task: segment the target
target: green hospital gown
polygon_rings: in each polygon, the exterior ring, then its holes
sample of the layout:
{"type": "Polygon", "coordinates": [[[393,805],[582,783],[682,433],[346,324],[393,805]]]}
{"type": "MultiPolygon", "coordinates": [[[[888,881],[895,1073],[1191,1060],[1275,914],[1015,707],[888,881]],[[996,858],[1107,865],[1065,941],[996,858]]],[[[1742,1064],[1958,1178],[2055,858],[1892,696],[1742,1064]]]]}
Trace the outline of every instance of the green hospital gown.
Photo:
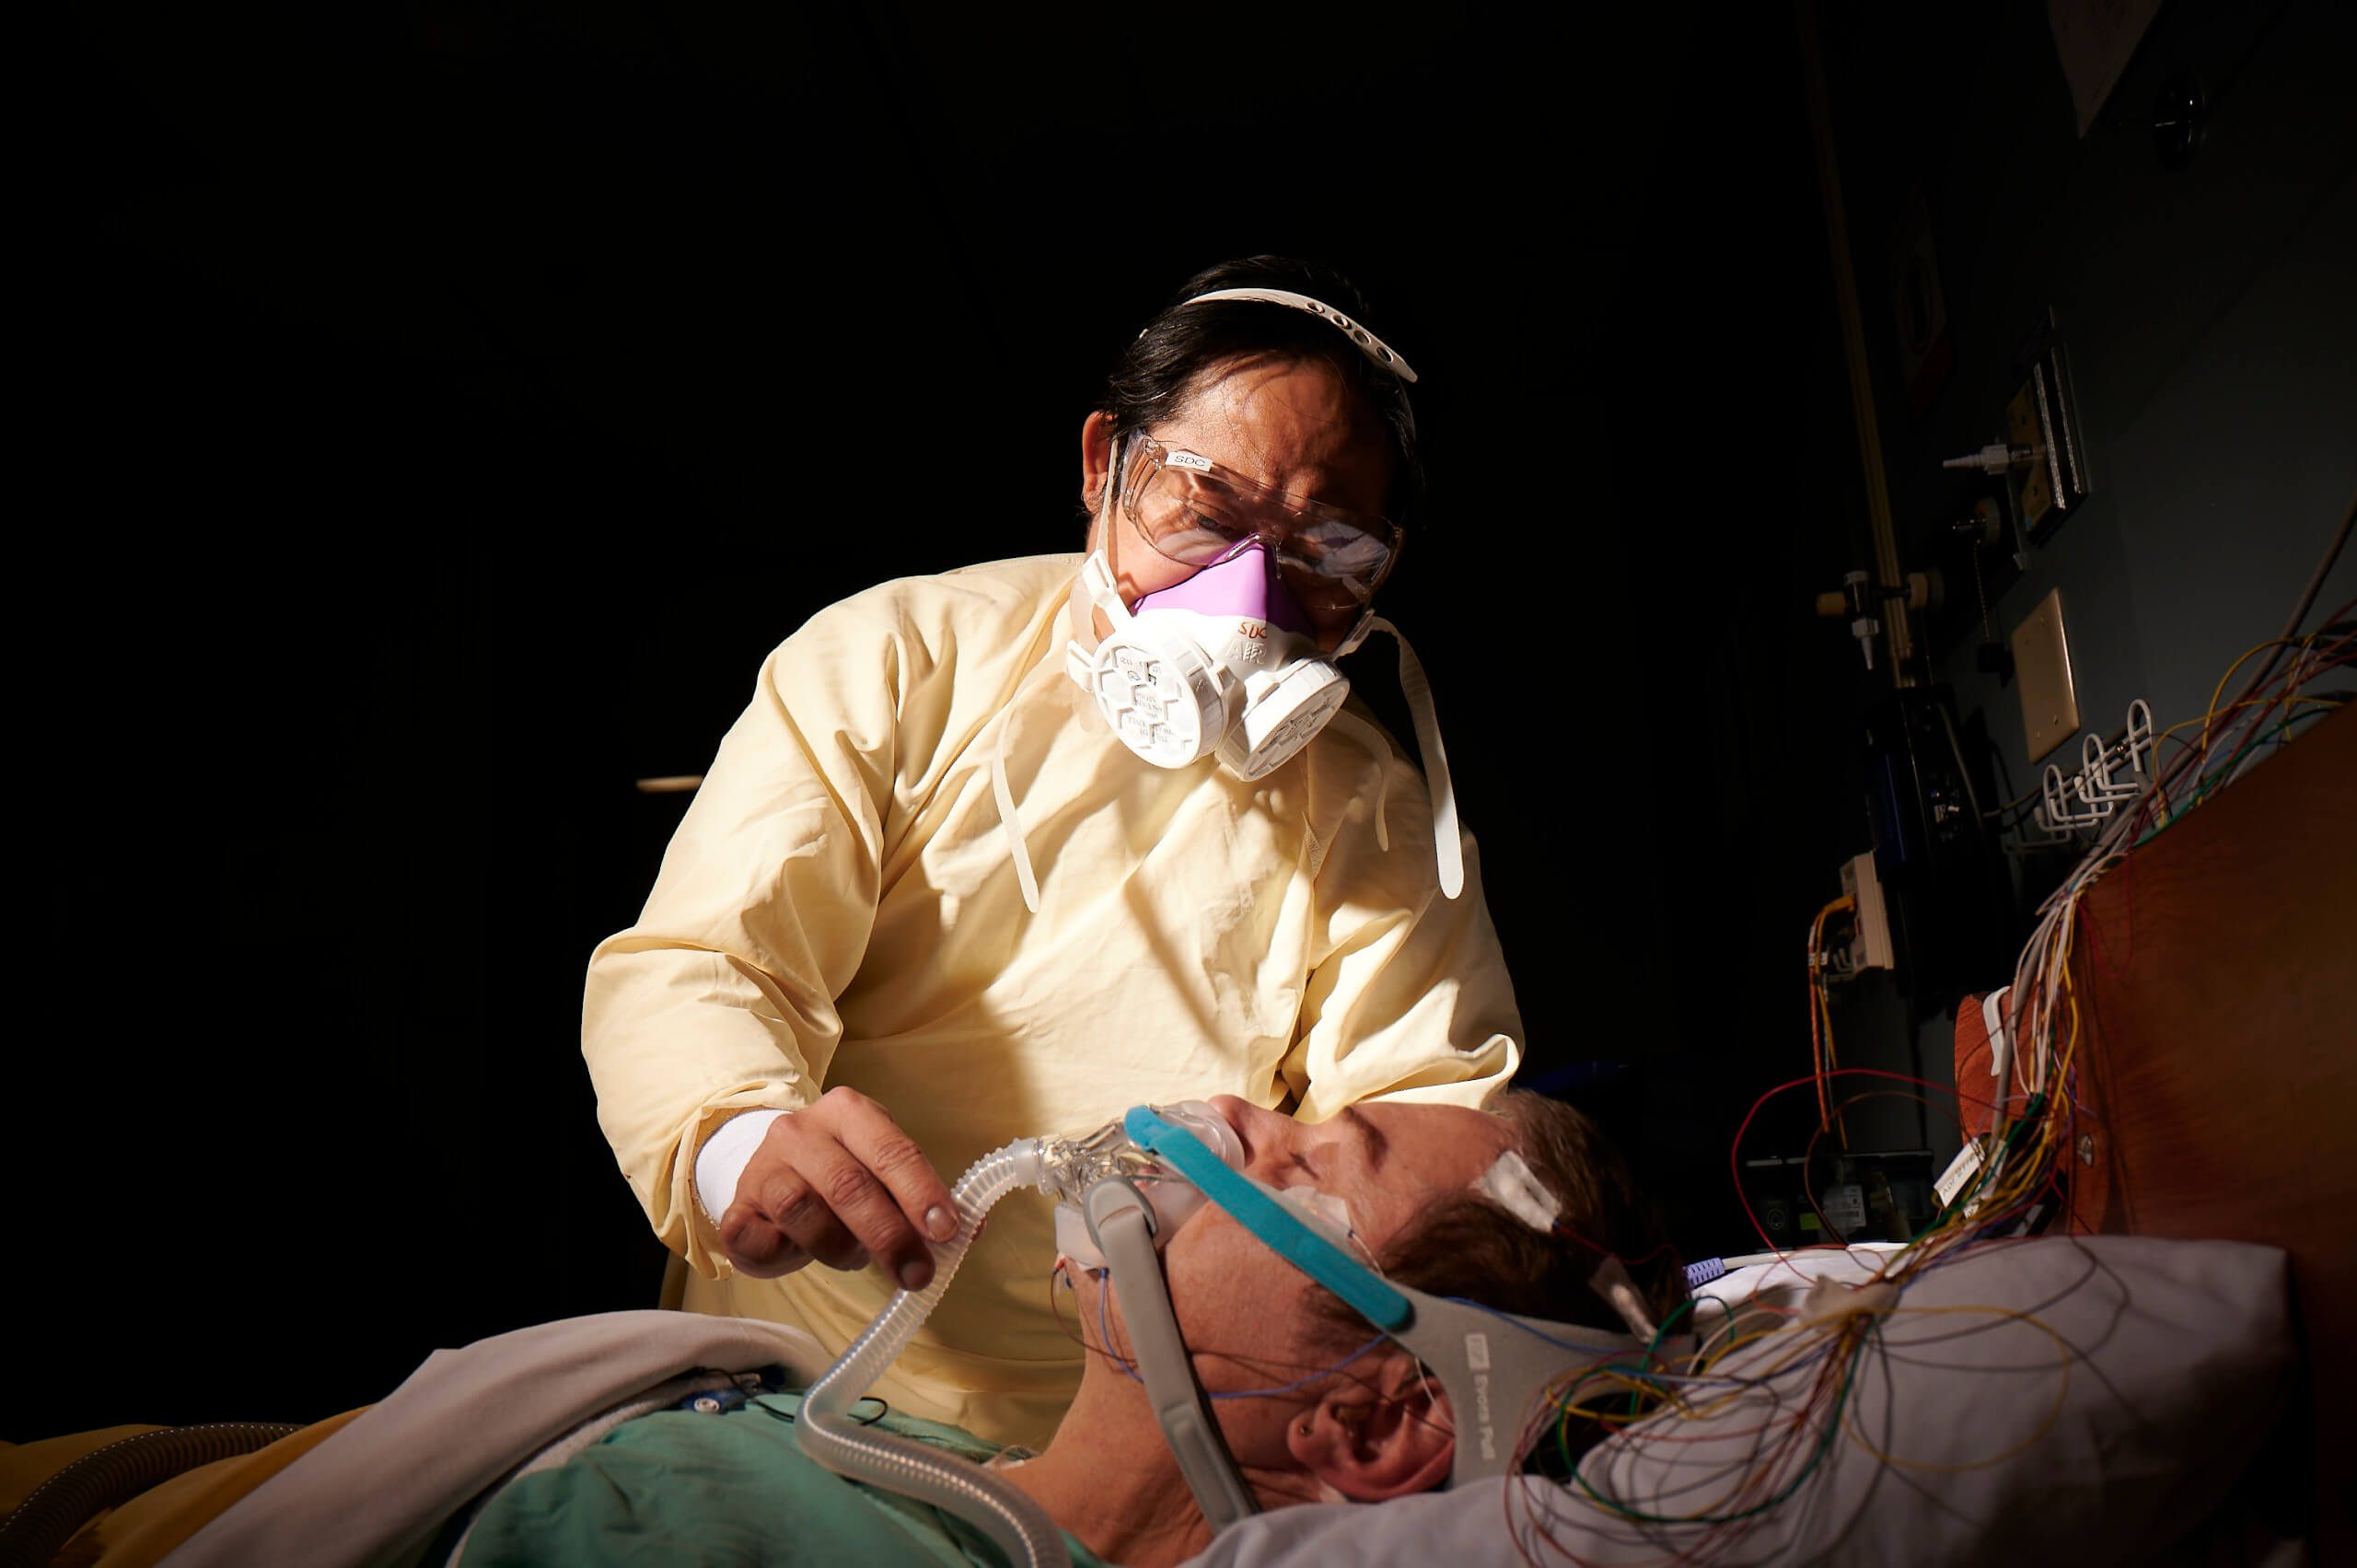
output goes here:
{"type": "MultiPolygon", "coordinates": [[[[871,1568],[1007,1568],[1004,1554],[976,1527],[931,1505],[841,1478],[804,1457],[793,1421],[799,1394],[761,1396],[723,1415],[666,1411],[629,1421],[561,1466],[518,1478],[485,1505],[465,1544],[461,1568],[615,1564],[851,1564],[871,1568]]],[[[877,1427],[982,1462],[1001,1451],[958,1428],[888,1413],[877,1427]]],[[[1066,1535],[1074,1568],[1109,1568],[1101,1560],[1066,1535]]]]}

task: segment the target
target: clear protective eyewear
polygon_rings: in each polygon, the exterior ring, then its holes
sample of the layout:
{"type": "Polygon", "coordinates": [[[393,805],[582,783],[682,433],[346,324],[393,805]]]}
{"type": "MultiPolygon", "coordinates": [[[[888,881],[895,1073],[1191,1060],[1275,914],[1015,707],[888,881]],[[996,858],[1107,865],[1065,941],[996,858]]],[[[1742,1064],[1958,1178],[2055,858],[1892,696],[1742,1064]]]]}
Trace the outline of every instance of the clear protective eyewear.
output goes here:
{"type": "Polygon", "coordinates": [[[1120,491],[1122,509],[1149,546],[1168,560],[1198,568],[1218,563],[1248,540],[1264,540],[1277,563],[1285,586],[1322,631],[1348,627],[1363,614],[1397,561],[1403,540],[1400,528],[1381,516],[1354,512],[1275,490],[1191,451],[1172,448],[1144,436],[1132,438],[1120,491]]]}

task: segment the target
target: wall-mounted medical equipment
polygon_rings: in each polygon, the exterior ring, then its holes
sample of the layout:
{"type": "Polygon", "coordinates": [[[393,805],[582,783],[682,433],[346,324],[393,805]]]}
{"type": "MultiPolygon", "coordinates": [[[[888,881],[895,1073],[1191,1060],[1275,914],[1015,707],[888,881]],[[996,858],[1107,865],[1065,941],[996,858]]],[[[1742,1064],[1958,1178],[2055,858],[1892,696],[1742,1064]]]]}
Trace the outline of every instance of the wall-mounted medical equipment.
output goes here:
{"type": "Polygon", "coordinates": [[[1890,692],[1867,714],[1864,738],[1863,779],[1875,877],[1899,989],[1912,997],[1931,998],[1951,984],[2002,961],[2010,898],[1996,842],[1981,809],[1981,799],[1944,689],[1916,687],[1890,692]]]}
{"type": "Polygon", "coordinates": [[[1816,612],[1822,619],[1848,620],[1850,634],[1859,645],[1866,669],[1876,669],[1875,645],[1885,641],[1897,647],[1896,635],[1885,621],[1938,608],[1944,598],[1942,579],[1936,571],[1908,573],[1901,583],[1876,588],[1864,570],[1846,573],[1841,589],[1817,594],[1815,603],[1816,612]]]}
{"type": "Polygon", "coordinates": [[[2016,358],[2016,369],[2024,377],[2003,412],[2003,434],[1976,451],[1943,461],[1945,470],[1974,470],[2003,481],[2011,517],[2024,538],[2038,542],[2084,503],[2091,487],[2084,428],[2078,415],[2069,356],[2050,308],[2016,358]]]}

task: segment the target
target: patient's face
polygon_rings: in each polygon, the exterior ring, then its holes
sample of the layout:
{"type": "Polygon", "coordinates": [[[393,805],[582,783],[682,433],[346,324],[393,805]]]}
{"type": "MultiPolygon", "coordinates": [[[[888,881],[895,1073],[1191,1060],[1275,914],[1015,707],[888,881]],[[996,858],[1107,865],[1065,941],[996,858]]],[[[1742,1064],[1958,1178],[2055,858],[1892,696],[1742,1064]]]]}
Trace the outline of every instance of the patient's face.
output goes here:
{"type": "MultiPolygon", "coordinates": [[[[1225,1096],[1214,1101],[1237,1129],[1246,1151],[1246,1172],[1279,1190],[1306,1184],[1348,1202],[1354,1237],[1377,1254],[1399,1228],[1437,1197],[1465,1189],[1515,1143],[1512,1128],[1503,1120],[1464,1108],[1377,1103],[1353,1109],[1318,1125],[1306,1125],[1225,1096]]],[[[1205,1386],[1213,1390],[1259,1388],[1284,1384],[1336,1359],[1309,1312],[1310,1282],[1214,1205],[1204,1209],[1172,1237],[1165,1260],[1175,1310],[1205,1386]]]]}

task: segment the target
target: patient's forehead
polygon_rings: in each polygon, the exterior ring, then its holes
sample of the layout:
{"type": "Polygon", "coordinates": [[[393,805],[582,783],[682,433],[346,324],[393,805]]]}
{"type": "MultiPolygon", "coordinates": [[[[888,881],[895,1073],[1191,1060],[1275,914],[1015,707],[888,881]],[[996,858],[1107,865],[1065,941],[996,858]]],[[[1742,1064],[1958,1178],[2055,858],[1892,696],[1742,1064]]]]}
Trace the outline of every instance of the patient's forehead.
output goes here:
{"type": "Polygon", "coordinates": [[[1363,1118],[1369,1132],[1367,1183],[1362,1192],[1342,1192],[1353,1203],[1356,1226],[1370,1245],[1378,1245],[1434,1199],[1468,1188],[1518,1141],[1514,1127],[1501,1118],[1463,1107],[1371,1102],[1343,1114],[1363,1118]]]}

